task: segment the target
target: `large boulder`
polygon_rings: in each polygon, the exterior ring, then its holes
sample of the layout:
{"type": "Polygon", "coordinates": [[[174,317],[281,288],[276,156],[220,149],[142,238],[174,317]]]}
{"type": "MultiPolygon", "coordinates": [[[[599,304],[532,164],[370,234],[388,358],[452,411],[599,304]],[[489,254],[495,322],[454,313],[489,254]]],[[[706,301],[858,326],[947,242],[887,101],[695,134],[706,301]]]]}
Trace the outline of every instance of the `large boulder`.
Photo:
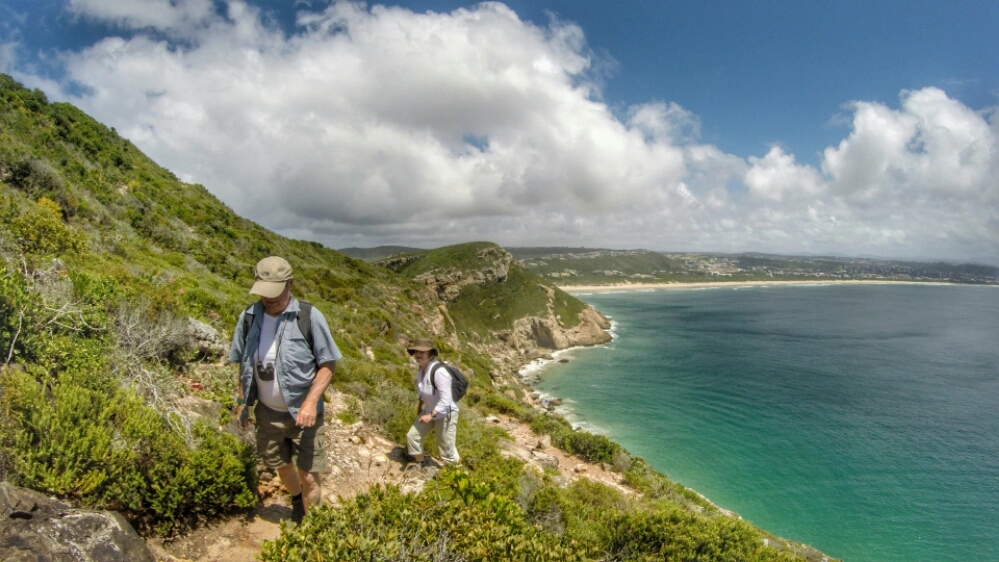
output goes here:
{"type": "Polygon", "coordinates": [[[186,347],[191,350],[197,352],[206,358],[213,360],[220,358],[227,354],[229,349],[229,343],[211,326],[194,318],[188,317],[185,332],[186,347]]]}
{"type": "Polygon", "coordinates": [[[115,512],[74,509],[34,491],[16,487],[4,482],[0,486],[0,560],[14,562],[154,562],[154,558],[143,540],[120,514],[115,512]]]}

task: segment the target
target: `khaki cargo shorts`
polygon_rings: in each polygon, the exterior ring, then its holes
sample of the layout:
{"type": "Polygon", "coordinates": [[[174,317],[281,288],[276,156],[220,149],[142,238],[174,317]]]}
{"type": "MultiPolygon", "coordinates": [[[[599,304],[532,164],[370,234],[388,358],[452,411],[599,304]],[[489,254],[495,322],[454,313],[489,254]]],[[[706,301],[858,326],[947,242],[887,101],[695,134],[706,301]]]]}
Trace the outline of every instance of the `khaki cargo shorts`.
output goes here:
{"type": "Polygon", "coordinates": [[[294,462],[299,469],[306,472],[327,472],[326,452],[324,443],[325,429],[324,420],[319,415],[315,426],[307,428],[296,427],[295,420],[288,412],[282,412],[271,409],[258,401],[254,410],[256,421],[256,439],[257,451],[264,466],[270,469],[276,469],[294,462]]]}

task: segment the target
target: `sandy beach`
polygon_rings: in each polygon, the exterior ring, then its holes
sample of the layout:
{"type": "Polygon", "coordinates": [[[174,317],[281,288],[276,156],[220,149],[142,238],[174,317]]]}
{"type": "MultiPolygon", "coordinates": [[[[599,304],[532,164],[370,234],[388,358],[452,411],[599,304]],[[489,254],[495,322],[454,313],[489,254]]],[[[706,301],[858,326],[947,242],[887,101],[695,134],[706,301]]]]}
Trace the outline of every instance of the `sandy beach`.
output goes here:
{"type": "Polygon", "coordinates": [[[822,285],[845,284],[914,284],[952,285],[955,283],[918,281],[874,280],[831,280],[807,280],[767,281],[700,282],[684,283],[622,283],[603,285],[559,285],[560,289],[569,293],[623,291],[632,290],[657,290],[661,289],[672,290],[729,287],[744,287],[790,285],[822,285]]]}

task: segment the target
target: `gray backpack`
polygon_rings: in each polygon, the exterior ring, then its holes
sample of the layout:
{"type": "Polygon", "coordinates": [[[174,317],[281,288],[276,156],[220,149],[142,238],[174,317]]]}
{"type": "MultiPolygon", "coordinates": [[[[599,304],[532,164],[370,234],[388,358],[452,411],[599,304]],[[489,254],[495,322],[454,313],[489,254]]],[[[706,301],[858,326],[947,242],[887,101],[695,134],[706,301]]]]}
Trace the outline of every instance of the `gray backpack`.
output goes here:
{"type": "Polygon", "coordinates": [[[446,369],[451,376],[452,380],[452,401],[456,403],[466,394],[468,386],[468,379],[454,366],[438,361],[437,366],[431,374],[431,381],[436,393],[437,388],[435,379],[433,375],[435,374],[437,369],[442,367],[446,369]]]}

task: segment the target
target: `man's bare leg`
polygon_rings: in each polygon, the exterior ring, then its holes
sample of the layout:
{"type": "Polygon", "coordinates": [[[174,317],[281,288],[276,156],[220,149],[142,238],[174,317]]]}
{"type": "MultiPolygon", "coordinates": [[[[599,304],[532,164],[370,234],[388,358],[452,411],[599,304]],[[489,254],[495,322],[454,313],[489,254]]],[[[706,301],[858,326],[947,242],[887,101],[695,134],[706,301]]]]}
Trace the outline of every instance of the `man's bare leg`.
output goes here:
{"type": "Polygon", "coordinates": [[[278,474],[282,482],[290,495],[295,496],[302,492],[302,486],[299,477],[299,472],[294,464],[290,463],[277,469],[278,474]]]}
{"type": "Polygon", "coordinates": [[[311,506],[318,506],[322,499],[321,475],[317,472],[309,472],[297,469],[297,478],[301,484],[301,489],[307,513],[311,506]]]}

